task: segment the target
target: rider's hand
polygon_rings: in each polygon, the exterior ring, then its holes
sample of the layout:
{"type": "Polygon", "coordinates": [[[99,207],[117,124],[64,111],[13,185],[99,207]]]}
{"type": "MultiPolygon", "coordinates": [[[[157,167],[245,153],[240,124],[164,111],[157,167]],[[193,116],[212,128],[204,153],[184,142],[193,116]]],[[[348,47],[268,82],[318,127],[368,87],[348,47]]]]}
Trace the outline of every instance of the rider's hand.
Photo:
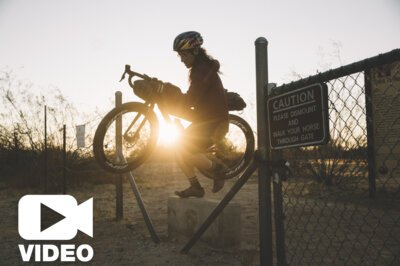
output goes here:
{"type": "Polygon", "coordinates": [[[164,83],[160,80],[159,80],[156,78],[152,78],[150,82],[151,82],[151,84],[154,89],[154,91],[153,92],[157,94],[162,94],[164,87],[164,83]]]}

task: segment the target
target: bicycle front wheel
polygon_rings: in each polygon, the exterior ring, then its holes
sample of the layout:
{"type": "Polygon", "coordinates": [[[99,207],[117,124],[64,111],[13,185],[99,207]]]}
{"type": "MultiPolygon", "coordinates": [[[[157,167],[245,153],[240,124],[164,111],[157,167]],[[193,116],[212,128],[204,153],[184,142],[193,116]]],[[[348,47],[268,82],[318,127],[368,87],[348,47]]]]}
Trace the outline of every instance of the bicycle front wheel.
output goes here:
{"type": "Polygon", "coordinates": [[[112,110],[103,118],[98,127],[95,134],[93,144],[93,150],[95,158],[102,168],[113,173],[124,173],[134,169],[143,164],[153,151],[157,143],[158,133],[158,120],[153,110],[143,103],[134,102],[130,102],[117,107],[112,110]]]}

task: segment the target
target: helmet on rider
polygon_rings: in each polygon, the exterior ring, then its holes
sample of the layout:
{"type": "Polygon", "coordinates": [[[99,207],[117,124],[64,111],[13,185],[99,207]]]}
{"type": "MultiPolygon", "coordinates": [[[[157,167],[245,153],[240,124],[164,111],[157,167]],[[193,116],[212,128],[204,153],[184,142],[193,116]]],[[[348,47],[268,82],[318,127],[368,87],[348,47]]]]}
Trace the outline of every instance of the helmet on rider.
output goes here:
{"type": "Polygon", "coordinates": [[[199,32],[193,31],[187,31],[189,32],[184,32],[178,35],[175,39],[173,45],[173,49],[174,51],[179,52],[186,50],[190,50],[199,47],[203,44],[203,39],[199,32]]]}

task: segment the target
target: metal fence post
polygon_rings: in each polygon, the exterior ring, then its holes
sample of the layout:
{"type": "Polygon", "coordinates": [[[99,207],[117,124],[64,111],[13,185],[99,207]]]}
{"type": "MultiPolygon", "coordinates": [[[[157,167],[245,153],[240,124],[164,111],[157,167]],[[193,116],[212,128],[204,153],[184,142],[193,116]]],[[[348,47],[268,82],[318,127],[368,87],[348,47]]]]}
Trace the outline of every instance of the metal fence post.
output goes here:
{"type": "Polygon", "coordinates": [[[48,183],[47,162],[47,107],[45,104],[44,109],[44,162],[44,189],[46,195],[48,192],[48,183]]]}
{"type": "Polygon", "coordinates": [[[63,194],[66,194],[67,189],[66,174],[66,126],[64,123],[63,128],[63,194]]]}
{"type": "MultiPolygon", "coordinates": [[[[116,220],[119,221],[123,216],[123,176],[121,175],[117,175],[116,178],[115,182],[116,188],[116,220]]],[[[116,156],[117,156],[122,153],[122,118],[120,115],[116,120],[116,156]]],[[[122,94],[119,90],[115,94],[115,103],[116,107],[120,106],[122,103],[122,94]]]]}
{"type": "Polygon", "coordinates": [[[17,169],[19,163],[18,162],[18,153],[19,147],[18,138],[18,134],[15,128],[14,129],[14,155],[15,157],[14,164],[17,169]]]}
{"type": "Polygon", "coordinates": [[[277,266],[283,266],[287,265],[286,258],[285,241],[284,220],[282,188],[282,177],[278,173],[274,173],[273,188],[274,201],[275,235],[276,250],[277,260],[277,266]]]}
{"type": "MultiPolygon", "coordinates": [[[[282,185],[283,177],[278,172],[273,173],[273,178],[272,182],[273,186],[273,193],[274,218],[275,232],[276,254],[276,261],[278,266],[284,266],[288,265],[286,259],[285,231],[284,228],[284,217],[283,202],[282,185]]],[[[274,160],[282,159],[283,155],[282,150],[275,150],[271,149],[271,158],[274,160]]],[[[272,94],[271,93],[272,89],[276,87],[276,83],[268,83],[268,95],[272,94]]]]}
{"type": "Polygon", "coordinates": [[[371,198],[375,198],[376,186],[375,162],[375,153],[374,148],[375,150],[374,135],[373,121],[372,98],[372,94],[370,69],[364,72],[365,93],[366,115],[367,142],[367,153],[368,169],[369,191],[369,195],[371,198]]]}
{"type": "Polygon", "coordinates": [[[256,81],[257,89],[256,93],[257,103],[257,122],[258,144],[258,149],[260,153],[261,161],[258,170],[259,203],[259,223],[260,245],[260,265],[272,265],[273,261],[272,248],[272,222],[271,199],[271,176],[269,172],[267,162],[270,158],[269,149],[268,130],[266,120],[266,105],[267,99],[266,86],[268,83],[268,59],[267,50],[268,42],[265,38],[261,37],[255,41],[256,63],[256,81]]]}

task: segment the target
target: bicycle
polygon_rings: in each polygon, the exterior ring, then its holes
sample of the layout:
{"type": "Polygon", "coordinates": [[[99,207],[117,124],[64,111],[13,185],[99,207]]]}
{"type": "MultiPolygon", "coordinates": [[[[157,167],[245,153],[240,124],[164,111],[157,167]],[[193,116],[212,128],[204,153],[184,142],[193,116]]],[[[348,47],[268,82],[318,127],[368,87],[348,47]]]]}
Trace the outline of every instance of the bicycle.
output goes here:
{"type": "MultiPolygon", "coordinates": [[[[124,173],[132,170],[143,164],[149,157],[156,147],[158,138],[158,118],[154,110],[157,103],[161,114],[167,123],[172,124],[172,120],[169,114],[157,102],[156,97],[144,97],[137,92],[132,81],[135,76],[149,82],[155,82],[160,85],[165,84],[157,79],[130,70],[130,66],[126,64],[124,74],[123,72],[120,82],[124,80],[126,75],[129,75],[128,82],[135,94],[145,100],[145,102],[128,102],[116,107],[106,114],[100,123],[95,133],[93,144],[93,150],[95,158],[102,168],[113,173],[124,173]],[[115,124],[117,120],[121,121],[121,151],[117,152],[117,146],[115,138],[116,130],[115,124]]],[[[208,149],[206,155],[212,160],[218,160],[226,165],[229,168],[225,174],[225,178],[232,178],[239,175],[250,163],[253,157],[254,149],[254,136],[250,125],[239,116],[229,113],[229,129],[223,140],[208,149]]],[[[200,172],[207,177],[213,178],[212,174],[199,168],[200,172]]]]}

